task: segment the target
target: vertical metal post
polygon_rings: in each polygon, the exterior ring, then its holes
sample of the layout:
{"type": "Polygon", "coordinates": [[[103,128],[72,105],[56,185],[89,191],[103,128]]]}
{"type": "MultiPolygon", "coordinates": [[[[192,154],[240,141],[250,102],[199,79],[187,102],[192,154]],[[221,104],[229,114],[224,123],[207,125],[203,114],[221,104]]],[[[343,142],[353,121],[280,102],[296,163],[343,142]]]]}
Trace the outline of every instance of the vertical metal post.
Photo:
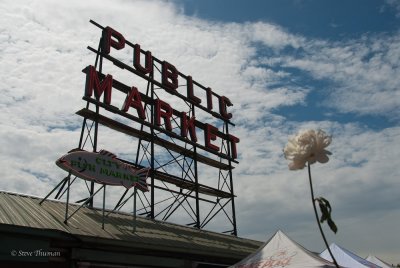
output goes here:
{"type": "MultiPolygon", "coordinates": [[[[142,138],[139,138],[138,143],[137,152],[136,156],[135,165],[138,165],[139,163],[139,157],[140,151],[142,144],[142,138]]],[[[146,96],[150,95],[149,94],[150,87],[151,83],[149,80],[148,83],[146,91],[146,96]]],[[[143,131],[144,125],[145,124],[141,124],[140,131],[143,131]]],[[[147,104],[146,102],[144,107],[145,113],[147,108],[147,104]]],[[[151,75],[150,77],[152,77],[151,75]]],[[[144,151],[143,153],[145,153],[144,151]]]]}
{"type": "MultiPolygon", "coordinates": [[[[230,183],[231,195],[232,213],[233,232],[232,234],[235,236],[237,236],[236,214],[235,211],[234,192],[233,183],[232,168],[232,164],[230,159],[228,160],[229,168],[229,173],[230,183]]],[[[230,142],[231,141],[227,141],[228,156],[231,157],[230,142]]],[[[226,132],[227,135],[229,135],[228,122],[225,122],[226,132]]]]}
{"type": "MultiPolygon", "coordinates": [[[[152,82],[151,87],[151,99],[152,103],[151,108],[151,155],[151,204],[150,218],[153,219],[155,214],[154,207],[155,201],[154,188],[155,190],[154,184],[155,180],[154,178],[155,174],[155,169],[154,162],[155,164],[154,157],[154,138],[155,134],[153,126],[154,126],[155,122],[154,101],[154,85],[152,82]]],[[[153,76],[151,73],[151,78],[153,78],[153,76]]]]}
{"type": "MultiPolygon", "coordinates": [[[[93,152],[97,152],[98,134],[98,120],[99,110],[99,106],[100,105],[96,104],[96,112],[95,123],[93,147],[93,152]]],[[[99,73],[102,73],[102,66],[103,58],[100,53],[99,69],[99,73]]],[[[94,183],[92,180],[90,188],[90,196],[92,196],[94,192],[94,183]]],[[[92,198],[89,203],[89,207],[92,208],[93,208],[93,202],[94,202],[93,198],[92,198]]],[[[102,38],[100,38],[99,45],[99,50],[101,50],[102,38]]],[[[97,58],[96,61],[97,63],[97,58]]]]}
{"type": "MultiPolygon", "coordinates": [[[[93,152],[97,152],[97,146],[98,128],[98,122],[97,117],[99,114],[99,107],[97,103],[96,106],[96,111],[95,128],[93,150],[93,152]]],[[[90,196],[92,196],[94,192],[94,181],[91,181],[90,186],[90,196]]],[[[89,203],[89,207],[92,208],[93,208],[93,199],[91,199],[89,203]]]]}
{"type": "Polygon", "coordinates": [[[134,201],[133,206],[133,230],[134,234],[136,232],[137,218],[136,214],[137,210],[137,205],[136,201],[137,195],[137,189],[138,188],[134,187],[134,196],[133,203],[134,201]]]}
{"type": "MultiPolygon", "coordinates": [[[[94,182],[91,182],[90,189],[90,196],[93,195],[94,189],[94,182]]],[[[91,199],[88,205],[89,205],[90,208],[93,208],[93,199],[91,199]]]]}
{"type": "Polygon", "coordinates": [[[64,221],[67,225],[68,213],[69,207],[69,203],[70,187],[70,174],[71,174],[70,172],[68,176],[67,189],[67,195],[66,206],[65,217],[65,221],[64,221]]]}
{"type": "Polygon", "coordinates": [[[105,206],[106,190],[106,186],[107,185],[103,184],[104,188],[103,189],[103,200],[102,215],[102,229],[104,229],[105,213],[105,206]]]}
{"type": "MultiPolygon", "coordinates": [[[[193,162],[194,160],[195,184],[195,189],[196,213],[196,223],[195,227],[199,229],[200,229],[200,214],[199,195],[199,187],[198,178],[197,159],[197,148],[194,144],[193,148],[194,154],[193,162]]],[[[195,108],[194,104],[191,104],[192,114],[193,117],[195,117],[195,108]]]]}

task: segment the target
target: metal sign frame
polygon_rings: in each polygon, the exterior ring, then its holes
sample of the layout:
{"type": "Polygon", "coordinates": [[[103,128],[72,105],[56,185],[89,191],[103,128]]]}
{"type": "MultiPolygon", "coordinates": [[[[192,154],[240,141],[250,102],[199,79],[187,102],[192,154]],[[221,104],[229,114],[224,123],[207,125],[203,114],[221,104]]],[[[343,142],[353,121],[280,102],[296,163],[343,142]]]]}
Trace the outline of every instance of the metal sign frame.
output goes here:
{"type": "MultiPolygon", "coordinates": [[[[164,83],[159,83],[154,77],[153,71],[146,75],[134,68],[111,56],[104,46],[104,32],[110,27],[104,27],[91,20],[90,22],[102,30],[103,34],[96,49],[89,46],[88,50],[96,54],[95,64],[84,69],[88,79],[89,73],[94,71],[100,82],[108,78],[103,72],[103,60],[111,61],[115,66],[147,80],[146,93],[139,93],[144,104],[144,116],[136,116],[127,113],[105,101],[100,101],[100,94],[94,98],[86,92],[83,98],[87,106],[77,112],[83,119],[78,148],[89,151],[98,152],[99,126],[106,127],[125,134],[137,140],[137,145],[135,161],[118,160],[139,168],[150,167],[149,180],[150,192],[143,192],[127,189],[123,192],[112,210],[105,216],[106,185],[102,185],[96,190],[95,183],[91,182],[87,185],[89,197],[76,201],[83,204],[73,214],[68,214],[69,194],[72,185],[76,180],[70,174],[61,181],[40,203],[44,201],[58,189],[55,199],[60,199],[67,193],[67,201],[65,219],[66,223],[82,206],[93,207],[94,196],[103,189],[103,229],[104,219],[110,212],[121,210],[132,197],[134,206],[133,216],[144,215],[148,218],[169,221],[176,215],[175,222],[201,229],[208,227],[210,223],[222,217],[230,227],[222,232],[237,235],[233,182],[233,163],[237,163],[236,143],[240,140],[229,133],[229,125],[235,125],[230,121],[231,115],[226,112],[226,106],[232,105],[226,97],[217,95],[208,88],[194,81],[197,87],[207,91],[208,108],[199,103],[176,92],[171,92],[186,103],[187,111],[179,112],[171,108],[169,127],[166,120],[157,123],[156,104],[160,98],[158,95],[160,90],[167,90],[164,83]],[[207,144],[203,145],[187,137],[183,137],[169,130],[182,127],[182,113],[194,120],[196,113],[199,109],[209,113],[218,120],[222,131],[195,120],[196,127],[204,130],[207,144]],[[218,171],[217,183],[212,186],[201,183],[202,178],[199,174],[199,165],[204,165],[218,171]],[[209,104],[211,96],[220,99],[220,113],[213,111],[209,104]],[[127,119],[139,124],[139,128],[132,127],[122,121],[127,119]],[[182,214],[191,222],[181,223],[182,214]],[[114,117],[107,115],[103,111],[112,112],[114,117]],[[219,146],[215,145],[216,137],[220,140],[219,146]],[[219,148],[217,152],[212,146],[219,148]],[[142,117],[149,118],[144,121],[142,117]],[[136,210],[137,203],[140,208],[136,210]]],[[[111,87],[129,96],[131,88],[113,78],[111,87]]],[[[166,63],[152,56],[156,74],[162,76],[161,65],[166,63]]],[[[137,49],[137,45],[124,40],[127,45],[137,49]]],[[[119,41],[111,38],[107,41],[115,44],[119,41]]],[[[139,45],[141,55],[148,55],[146,51],[141,50],[139,45]]],[[[193,135],[186,128],[186,135],[193,135]]],[[[107,92],[103,87],[104,98],[107,92]]],[[[184,76],[188,79],[192,82],[191,77],[184,76]]]]}

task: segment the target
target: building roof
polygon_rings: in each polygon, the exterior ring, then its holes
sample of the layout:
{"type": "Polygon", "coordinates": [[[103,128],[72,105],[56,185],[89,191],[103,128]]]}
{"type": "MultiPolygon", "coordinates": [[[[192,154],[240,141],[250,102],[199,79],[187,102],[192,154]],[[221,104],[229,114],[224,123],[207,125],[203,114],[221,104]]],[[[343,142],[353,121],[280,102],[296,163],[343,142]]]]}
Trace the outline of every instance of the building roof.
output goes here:
{"type": "MultiPolygon", "coordinates": [[[[52,200],[46,200],[40,205],[41,198],[30,196],[0,191],[0,232],[10,227],[24,227],[33,230],[40,230],[55,231],[87,243],[99,244],[144,250],[154,250],[166,252],[206,256],[224,257],[230,259],[241,259],[254,252],[263,243],[256,241],[197,229],[170,223],[153,220],[137,216],[136,231],[133,233],[133,215],[114,211],[104,218],[104,229],[102,229],[102,210],[84,207],[68,220],[68,224],[64,223],[66,207],[66,203],[52,200]]],[[[75,204],[69,204],[69,215],[79,207],[75,204]]]]}

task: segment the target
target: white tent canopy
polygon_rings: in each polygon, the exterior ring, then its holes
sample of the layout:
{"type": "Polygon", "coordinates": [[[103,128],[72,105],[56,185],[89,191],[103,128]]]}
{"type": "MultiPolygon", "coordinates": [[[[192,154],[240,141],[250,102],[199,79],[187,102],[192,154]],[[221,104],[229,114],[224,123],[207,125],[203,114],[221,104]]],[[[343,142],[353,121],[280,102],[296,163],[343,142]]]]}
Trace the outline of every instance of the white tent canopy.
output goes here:
{"type": "MultiPolygon", "coordinates": [[[[380,266],[370,262],[343,248],[342,248],[335,244],[331,244],[330,247],[329,247],[338,264],[341,266],[351,268],[380,268],[380,266]]],[[[333,261],[329,253],[328,249],[327,249],[321,253],[320,256],[325,259],[329,261],[333,261]]]]}
{"type": "Polygon", "coordinates": [[[309,251],[288,237],[282,231],[277,231],[274,236],[254,253],[231,267],[232,268],[246,268],[261,267],[272,268],[276,267],[299,268],[333,267],[335,267],[333,264],[321,258],[317,255],[309,251]]]}
{"type": "Polygon", "coordinates": [[[369,255],[366,259],[366,260],[379,266],[383,268],[391,268],[393,267],[389,264],[383,261],[375,256],[369,255]]]}

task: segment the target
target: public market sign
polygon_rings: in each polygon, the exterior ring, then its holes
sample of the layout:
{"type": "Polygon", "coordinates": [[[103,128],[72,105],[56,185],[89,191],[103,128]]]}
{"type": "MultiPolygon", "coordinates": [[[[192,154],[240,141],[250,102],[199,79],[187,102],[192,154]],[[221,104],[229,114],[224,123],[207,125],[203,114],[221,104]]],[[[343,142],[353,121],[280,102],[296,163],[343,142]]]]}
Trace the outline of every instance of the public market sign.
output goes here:
{"type": "MultiPolygon", "coordinates": [[[[162,129],[164,133],[172,137],[178,137],[186,142],[193,144],[204,150],[229,160],[234,160],[238,157],[236,145],[240,140],[236,136],[222,132],[214,125],[197,121],[194,115],[189,116],[186,112],[175,110],[170,104],[159,98],[149,100],[147,96],[143,94],[133,85],[123,85],[126,93],[125,101],[117,106],[111,104],[113,88],[121,87],[121,83],[115,80],[111,74],[103,74],[97,71],[94,66],[89,65],[85,68],[86,80],[84,99],[93,102],[113,112],[117,112],[137,122],[151,125],[156,128],[162,129]],[[226,152],[217,144],[218,140],[226,141],[230,149],[226,152]],[[146,117],[145,108],[150,104],[154,112],[151,119],[146,117]],[[173,122],[179,121],[178,128],[173,127],[173,122]],[[203,133],[203,138],[198,140],[198,133],[203,133]]],[[[191,76],[182,74],[175,66],[166,61],[162,61],[154,57],[150,51],[143,51],[139,44],[134,44],[126,40],[122,34],[108,26],[103,28],[100,51],[94,51],[114,63],[114,65],[137,75],[164,89],[168,93],[179,98],[229,124],[233,114],[228,112],[228,107],[233,106],[232,102],[225,96],[218,95],[209,87],[205,87],[193,80],[191,76]],[[129,64],[125,64],[119,59],[113,57],[111,52],[124,49],[132,56],[129,64]],[[154,69],[160,71],[160,75],[156,76],[154,69]]]]}
{"type": "Polygon", "coordinates": [[[123,162],[116,158],[116,156],[108,151],[102,150],[98,153],[94,152],[89,152],[79,149],[75,149],[63,156],[56,161],[57,166],[70,173],[82,179],[108,185],[121,185],[128,189],[132,187],[136,187],[142,191],[148,191],[148,186],[146,181],[149,172],[149,168],[145,168],[139,169],[133,166],[123,162]]]}

